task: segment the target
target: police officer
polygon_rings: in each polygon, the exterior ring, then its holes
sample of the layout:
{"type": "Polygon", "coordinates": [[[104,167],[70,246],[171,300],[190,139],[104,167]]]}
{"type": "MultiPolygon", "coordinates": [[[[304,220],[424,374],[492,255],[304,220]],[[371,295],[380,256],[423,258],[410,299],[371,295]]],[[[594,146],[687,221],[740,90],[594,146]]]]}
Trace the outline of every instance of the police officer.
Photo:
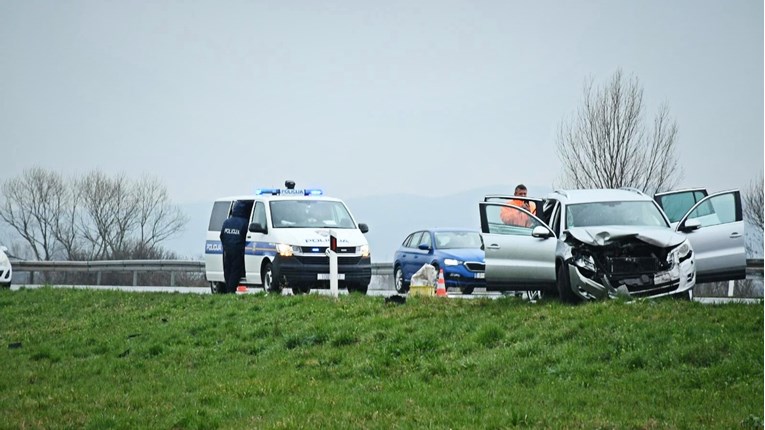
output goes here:
{"type": "Polygon", "coordinates": [[[246,239],[248,220],[248,207],[246,203],[241,201],[236,201],[230,217],[224,221],[220,234],[220,238],[223,248],[223,264],[225,284],[225,293],[235,293],[240,279],[245,275],[244,254],[246,239]]]}

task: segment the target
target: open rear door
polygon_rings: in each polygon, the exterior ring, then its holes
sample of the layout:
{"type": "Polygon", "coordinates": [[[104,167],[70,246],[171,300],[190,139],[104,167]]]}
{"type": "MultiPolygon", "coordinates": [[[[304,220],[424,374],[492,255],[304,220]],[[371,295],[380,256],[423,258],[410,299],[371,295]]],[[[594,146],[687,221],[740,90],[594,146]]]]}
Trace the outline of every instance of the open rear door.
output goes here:
{"type": "Polygon", "coordinates": [[[738,190],[717,193],[704,198],[697,202],[680,220],[676,227],[677,231],[684,233],[691,243],[695,255],[697,283],[739,279],[744,279],[746,275],[746,264],[745,235],[740,193],[738,190]]]}

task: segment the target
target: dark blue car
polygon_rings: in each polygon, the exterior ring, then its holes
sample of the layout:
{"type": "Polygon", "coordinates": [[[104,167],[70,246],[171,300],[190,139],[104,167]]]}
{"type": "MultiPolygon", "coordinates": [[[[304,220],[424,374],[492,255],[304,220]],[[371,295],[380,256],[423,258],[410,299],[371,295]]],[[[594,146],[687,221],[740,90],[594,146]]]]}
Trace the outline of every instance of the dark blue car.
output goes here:
{"type": "Polygon", "coordinates": [[[443,268],[446,288],[459,288],[463,294],[471,294],[476,287],[485,287],[485,281],[484,272],[485,268],[483,242],[480,234],[477,230],[436,228],[414,232],[407,237],[394,255],[394,278],[396,291],[402,294],[408,292],[411,278],[424,264],[432,264],[438,271],[443,268]]]}

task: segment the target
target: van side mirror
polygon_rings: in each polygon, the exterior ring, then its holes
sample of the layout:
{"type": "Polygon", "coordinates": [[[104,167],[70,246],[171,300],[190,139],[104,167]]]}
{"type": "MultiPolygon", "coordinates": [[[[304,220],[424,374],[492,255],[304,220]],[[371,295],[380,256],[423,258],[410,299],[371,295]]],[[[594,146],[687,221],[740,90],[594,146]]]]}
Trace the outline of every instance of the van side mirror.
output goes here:
{"type": "Polygon", "coordinates": [[[250,232],[263,233],[267,233],[267,228],[259,223],[250,223],[248,229],[250,232]]]}
{"type": "Polygon", "coordinates": [[[358,224],[359,230],[363,233],[367,233],[369,230],[368,225],[364,223],[360,223],[358,224]]]}

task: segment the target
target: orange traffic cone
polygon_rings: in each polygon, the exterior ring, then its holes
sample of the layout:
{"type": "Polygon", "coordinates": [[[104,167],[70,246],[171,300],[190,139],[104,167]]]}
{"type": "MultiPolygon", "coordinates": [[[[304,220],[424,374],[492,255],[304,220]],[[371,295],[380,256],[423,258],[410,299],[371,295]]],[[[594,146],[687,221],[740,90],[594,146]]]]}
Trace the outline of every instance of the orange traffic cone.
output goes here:
{"type": "Polygon", "coordinates": [[[248,290],[247,291],[247,287],[243,285],[240,285],[237,287],[236,294],[246,294],[248,290]]]}
{"type": "Polygon", "coordinates": [[[446,297],[447,295],[447,291],[445,285],[445,281],[444,276],[443,269],[440,269],[436,288],[436,295],[440,297],[446,297]]]}

